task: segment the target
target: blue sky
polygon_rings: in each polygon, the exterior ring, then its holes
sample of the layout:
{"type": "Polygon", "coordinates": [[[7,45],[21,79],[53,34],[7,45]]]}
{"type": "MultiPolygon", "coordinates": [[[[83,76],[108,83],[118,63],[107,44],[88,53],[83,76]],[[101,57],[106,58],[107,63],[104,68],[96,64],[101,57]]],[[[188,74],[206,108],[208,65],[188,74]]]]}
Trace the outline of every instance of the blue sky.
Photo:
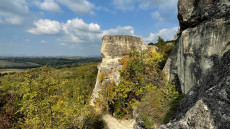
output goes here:
{"type": "Polygon", "coordinates": [[[178,30],[177,9],[177,0],[0,0],[0,56],[96,56],[100,55],[101,40],[104,35],[119,35],[123,34],[128,35],[138,36],[142,38],[146,44],[150,42],[155,42],[158,36],[162,36],[166,40],[171,40],[178,30]]]}

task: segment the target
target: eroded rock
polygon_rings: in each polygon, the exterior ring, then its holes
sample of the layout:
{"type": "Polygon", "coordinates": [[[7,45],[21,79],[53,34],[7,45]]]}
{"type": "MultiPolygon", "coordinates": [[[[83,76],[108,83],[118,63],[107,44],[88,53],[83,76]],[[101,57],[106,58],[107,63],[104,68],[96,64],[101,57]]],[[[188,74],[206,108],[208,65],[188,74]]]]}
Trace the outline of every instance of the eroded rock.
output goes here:
{"type": "Polygon", "coordinates": [[[169,80],[173,80],[175,75],[178,75],[179,79],[181,83],[182,92],[186,93],[192,88],[194,84],[200,80],[200,79],[206,72],[209,69],[213,66],[212,56],[217,55],[221,57],[224,53],[230,49],[230,2],[229,0],[221,0],[217,1],[211,0],[179,0],[178,5],[178,16],[182,32],[176,42],[175,50],[173,50],[167,62],[164,70],[169,80]]]}
{"type": "Polygon", "coordinates": [[[181,34],[177,40],[176,45],[169,58],[164,69],[165,72],[169,80],[173,80],[177,75],[181,84],[181,88],[184,93],[187,93],[182,102],[176,114],[174,120],[166,125],[162,125],[159,129],[225,129],[230,127],[230,102],[230,30],[230,0],[178,0],[178,14],[181,30],[181,34]]]}
{"type": "Polygon", "coordinates": [[[102,87],[102,85],[107,85],[115,82],[116,86],[119,82],[120,76],[119,70],[121,67],[121,63],[120,65],[119,60],[123,58],[123,56],[125,56],[129,55],[133,46],[137,51],[141,51],[146,49],[146,45],[144,43],[141,38],[133,36],[121,35],[116,35],[114,36],[104,36],[102,40],[101,54],[103,55],[102,63],[98,66],[98,70],[99,69],[96,83],[95,87],[93,91],[91,104],[94,105],[95,101],[95,98],[97,98],[102,87]],[[101,76],[103,76],[103,79],[101,79],[101,76]]]}
{"type": "Polygon", "coordinates": [[[166,125],[162,125],[159,129],[179,129],[177,128],[184,129],[226,129],[230,127],[230,70],[230,50],[225,53],[223,57],[221,58],[217,56],[213,56],[214,64],[212,68],[207,71],[207,72],[186,95],[181,104],[179,109],[176,114],[174,120],[166,125]]]}

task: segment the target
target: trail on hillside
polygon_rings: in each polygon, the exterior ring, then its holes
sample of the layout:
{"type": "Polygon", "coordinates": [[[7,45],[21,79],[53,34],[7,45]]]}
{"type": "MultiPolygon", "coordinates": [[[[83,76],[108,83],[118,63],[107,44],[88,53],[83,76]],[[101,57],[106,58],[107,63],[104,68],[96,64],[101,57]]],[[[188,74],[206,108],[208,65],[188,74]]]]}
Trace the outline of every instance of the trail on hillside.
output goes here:
{"type": "Polygon", "coordinates": [[[103,119],[106,123],[109,129],[133,129],[133,126],[135,122],[135,120],[131,119],[133,120],[119,120],[115,118],[114,119],[111,115],[107,114],[103,116],[103,119]]]}

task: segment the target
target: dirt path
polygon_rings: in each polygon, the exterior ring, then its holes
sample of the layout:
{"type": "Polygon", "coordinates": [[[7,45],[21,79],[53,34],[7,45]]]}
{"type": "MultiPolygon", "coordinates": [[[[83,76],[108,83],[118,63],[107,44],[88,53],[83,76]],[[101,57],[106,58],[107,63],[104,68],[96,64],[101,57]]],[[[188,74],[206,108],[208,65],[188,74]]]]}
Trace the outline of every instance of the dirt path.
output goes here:
{"type": "Polygon", "coordinates": [[[112,117],[111,115],[107,114],[103,116],[103,120],[106,122],[109,129],[133,129],[133,126],[135,122],[135,120],[117,120],[117,119],[112,117]]]}

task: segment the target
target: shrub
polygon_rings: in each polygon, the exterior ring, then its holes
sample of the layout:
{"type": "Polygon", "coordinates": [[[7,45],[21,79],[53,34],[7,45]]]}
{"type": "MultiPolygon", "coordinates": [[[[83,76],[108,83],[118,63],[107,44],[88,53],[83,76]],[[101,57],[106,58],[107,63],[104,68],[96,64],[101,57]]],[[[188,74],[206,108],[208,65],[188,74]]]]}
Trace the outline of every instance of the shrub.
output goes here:
{"type": "MultiPolygon", "coordinates": [[[[136,108],[140,118],[144,121],[144,125],[148,128],[158,127],[159,125],[167,122],[171,120],[180,102],[183,97],[183,95],[178,92],[174,83],[166,80],[162,71],[162,64],[166,61],[165,56],[165,49],[161,48],[162,52],[157,52],[150,49],[144,52],[137,52],[134,48],[128,57],[127,56],[120,60],[121,65],[122,63],[122,68],[120,71],[120,82],[116,87],[114,83],[103,85],[101,94],[104,106],[113,115],[118,118],[132,118],[134,108],[136,108]]],[[[160,40],[161,44],[166,44],[161,40],[160,40]]]]}
{"type": "MultiPolygon", "coordinates": [[[[92,63],[84,66],[80,66],[76,68],[72,68],[54,69],[48,66],[44,66],[39,68],[33,69],[28,70],[23,73],[4,76],[2,80],[2,86],[0,86],[0,90],[4,91],[5,95],[17,95],[15,100],[12,98],[12,102],[2,101],[1,105],[0,122],[3,118],[6,124],[12,124],[11,128],[78,128],[83,129],[90,128],[94,129],[99,128],[104,128],[105,125],[102,120],[99,114],[95,113],[93,107],[89,106],[89,102],[92,91],[95,84],[97,71],[96,65],[92,63]],[[22,115],[13,120],[7,118],[10,110],[12,113],[12,118],[16,117],[17,113],[22,115]]],[[[11,100],[11,99],[3,99],[6,100],[11,100]]]]}
{"type": "Polygon", "coordinates": [[[112,84],[108,84],[103,86],[101,95],[103,96],[101,100],[104,100],[104,104],[106,108],[110,110],[111,114],[118,118],[127,118],[132,117],[133,112],[132,114],[134,108],[141,99],[145,93],[155,87],[162,85],[163,75],[163,74],[159,68],[159,64],[163,61],[163,57],[160,53],[153,51],[149,50],[145,52],[137,52],[134,48],[133,51],[130,53],[129,57],[125,57],[119,61],[122,65],[122,69],[120,71],[120,82],[116,87],[114,83],[112,84]]]}
{"type": "Polygon", "coordinates": [[[144,124],[146,128],[158,128],[159,125],[168,123],[173,117],[183,97],[183,94],[181,94],[177,91],[176,90],[175,85],[171,83],[166,83],[166,84],[160,87],[150,91],[142,98],[141,103],[137,108],[137,111],[139,115],[140,119],[144,121],[144,124]]]}

